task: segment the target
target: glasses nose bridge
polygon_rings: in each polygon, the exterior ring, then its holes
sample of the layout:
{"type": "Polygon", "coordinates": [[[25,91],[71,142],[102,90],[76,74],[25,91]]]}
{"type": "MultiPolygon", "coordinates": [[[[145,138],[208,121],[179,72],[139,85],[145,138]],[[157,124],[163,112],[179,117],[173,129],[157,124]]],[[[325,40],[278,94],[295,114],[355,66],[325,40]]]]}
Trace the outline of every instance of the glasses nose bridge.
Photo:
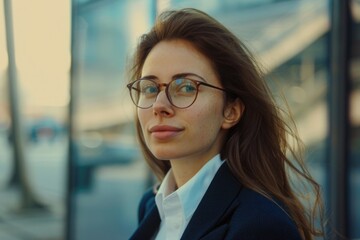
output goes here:
{"type": "Polygon", "coordinates": [[[158,91],[158,95],[157,93],[156,100],[163,89],[164,91],[164,92],[167,98],[169,98],[168,94],[168,90],[169,84],[167,83],[157,83],[157,86],[159,90],[158,91]]]}
{"type": "Polygon", "coordinates": [[[157,85],[159,90],[159,94],[160,93],[162,89],[166,89],[165,90],[166,93],[169,85],[168,83],[158,83],[157,85]]]}
{"type": "Polygon", "coordinates": [[[155,99],[154,98],[154,102],[158,101],[159,96],[162,90],[164,90],[164,91],[163,95],[164,94],[166,99],[172,104],[170,98],[169,100],[168,92],[168,88],[169,84],[167,83],[157,83],[158,91],[158,92],[155,99]]]}

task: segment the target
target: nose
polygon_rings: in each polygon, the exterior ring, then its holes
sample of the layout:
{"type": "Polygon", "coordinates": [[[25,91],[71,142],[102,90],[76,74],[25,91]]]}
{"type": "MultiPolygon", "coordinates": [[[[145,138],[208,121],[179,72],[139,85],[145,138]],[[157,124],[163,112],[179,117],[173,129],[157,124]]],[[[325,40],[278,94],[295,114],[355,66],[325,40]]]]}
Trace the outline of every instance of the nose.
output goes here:
{"type": "Polygon", "coordinates": [[[165,117],[169,117],[173,115],[174,113],[174,109],[172,105],[166,95],[165,91],[160,91],[155,101],[152,106],[154,115],[157,115],[165,117]]]}

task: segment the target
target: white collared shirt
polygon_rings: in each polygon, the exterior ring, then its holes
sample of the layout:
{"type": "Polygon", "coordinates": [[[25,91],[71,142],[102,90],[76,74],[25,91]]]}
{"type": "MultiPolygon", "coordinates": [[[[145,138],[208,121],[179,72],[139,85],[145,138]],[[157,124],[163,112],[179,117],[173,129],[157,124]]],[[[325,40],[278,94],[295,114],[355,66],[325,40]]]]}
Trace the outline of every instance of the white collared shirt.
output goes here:
{"type": "Polygon", "coordinates": [[[155,239],[158,240],[176,240],[180,239],[196,209],[214,177],[223,162],[220,158],[220,155],[217,155],[209,161],[187,182],[182,186],[176,190],[176,184],[172,170],[169,170],[160,186],[159,190],[155,197],[156,204],[160,215],[161,221],[160,227],[155,239]]]}

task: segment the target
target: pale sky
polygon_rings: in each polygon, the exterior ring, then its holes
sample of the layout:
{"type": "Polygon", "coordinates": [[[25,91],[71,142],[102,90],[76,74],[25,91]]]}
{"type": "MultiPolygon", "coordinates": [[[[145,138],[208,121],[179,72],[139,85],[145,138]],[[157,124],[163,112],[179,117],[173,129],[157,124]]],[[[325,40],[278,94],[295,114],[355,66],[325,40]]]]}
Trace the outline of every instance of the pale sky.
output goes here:
{"type": "MultiPolygon", "coordinates": [[[[27,106],[36,106],[59,107],[66,106],[69,100],[69,82],[70,56],[70,28],[71,24],[70,13],[70,1],[31,0],[31,1],[14,0],[12,5],[13,9],[13,22],[15,50],[15,57],[17,65],[20,90],[22,94],[24,104],[27,106]]],[[[7,54],[5,38],[1,37],[0,42],[0,71],[4,71],[7,66],[7,54]]],[[[0,35],[5,36],[4,16],[3,5],[0,3],[0,35]]]]}

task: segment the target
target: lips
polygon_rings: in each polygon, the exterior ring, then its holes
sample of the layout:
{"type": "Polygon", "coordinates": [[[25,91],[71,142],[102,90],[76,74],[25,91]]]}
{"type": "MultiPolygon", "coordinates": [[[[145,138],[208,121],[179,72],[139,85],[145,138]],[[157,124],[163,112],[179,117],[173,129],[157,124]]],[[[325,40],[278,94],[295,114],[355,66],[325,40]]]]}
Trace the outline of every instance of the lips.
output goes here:
{"type": "Polygon", "coordinates": [[[184,130],[181,128],[176,127],[167,125],[156,125],[158,126],[151,127],[149,130],[149,131],[153,137],[159,140],[167,140],[172,138],[176,136],[184,130]]]}

